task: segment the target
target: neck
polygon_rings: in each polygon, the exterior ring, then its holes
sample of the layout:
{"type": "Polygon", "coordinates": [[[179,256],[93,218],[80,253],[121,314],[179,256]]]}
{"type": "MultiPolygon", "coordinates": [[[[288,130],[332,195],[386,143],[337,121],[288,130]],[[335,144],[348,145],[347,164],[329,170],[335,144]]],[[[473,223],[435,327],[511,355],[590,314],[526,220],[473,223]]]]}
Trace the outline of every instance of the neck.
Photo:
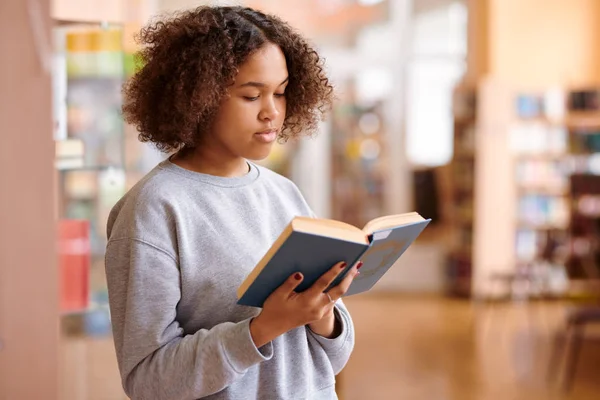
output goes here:
{"type": "Polygon", "coordinates": [[[224,177],[238,177],[246,175],[249,171],[249,167],[247,161],[241,157],[226,157],[215,152],[205,151],[201,146],[195,149],[189,149],[180,151],[171,158],[172,162],[181,167],[192,171],[215,176],[224,177]]]}

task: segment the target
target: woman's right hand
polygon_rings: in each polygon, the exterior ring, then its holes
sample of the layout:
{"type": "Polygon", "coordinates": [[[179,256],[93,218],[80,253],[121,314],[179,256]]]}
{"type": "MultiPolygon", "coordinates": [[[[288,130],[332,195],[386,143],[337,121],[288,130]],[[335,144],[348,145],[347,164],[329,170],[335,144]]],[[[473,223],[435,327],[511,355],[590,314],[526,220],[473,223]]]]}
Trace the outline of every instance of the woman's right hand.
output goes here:
{"type": "Polygon", "coordinates": [[[275,291],[266,299],[260,314],[250,322],[250,332],[256,347],[261,347],[289,330],[320,320],[335,305],[335,301],[344,295],[358,272],[355,265],[351,269],[340,283],[325,293],[325,291],[336,278],[346,267],[346,262],[339,262],[323,275],[308,289],[300,293],[294,292],[303,279],[302,274],[298,273],[292,275],[275,291]]]}

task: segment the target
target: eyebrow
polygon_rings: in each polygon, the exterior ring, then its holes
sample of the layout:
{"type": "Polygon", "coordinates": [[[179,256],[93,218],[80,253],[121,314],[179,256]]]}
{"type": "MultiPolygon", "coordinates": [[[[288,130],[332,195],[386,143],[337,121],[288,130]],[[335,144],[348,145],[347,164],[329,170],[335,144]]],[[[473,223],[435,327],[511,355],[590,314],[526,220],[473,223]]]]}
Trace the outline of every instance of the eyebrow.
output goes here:
{"type": "MultiPolygon", "coordinates": [[[[262,88],[267,86],[265,83],[259,82],[250,81],[240,85],[239,87],[255,87],[262,88]]],[[[279,86],[283,85],[284,84],[289,81],[289,75],[285,80],[278,85],[279,86]]]]}

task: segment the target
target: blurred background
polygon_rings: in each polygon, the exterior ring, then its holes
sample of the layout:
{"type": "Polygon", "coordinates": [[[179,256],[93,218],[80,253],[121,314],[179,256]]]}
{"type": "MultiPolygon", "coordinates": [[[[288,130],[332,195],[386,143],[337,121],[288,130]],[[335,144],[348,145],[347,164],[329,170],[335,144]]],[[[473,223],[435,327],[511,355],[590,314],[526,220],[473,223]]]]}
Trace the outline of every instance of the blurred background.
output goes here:
{"type": "Polygon", "coordinates": [[[112,342],[103,262],[107,214],[117,200],[166,155],[138,141],[136,131],[121,120],[121,85],[134,72],[135,32],[157,15],[207,4],[243,4],[280,15],[307,36],[324,57],[339,100],[314,139],[278,145],[264,164],[296,182],[319,217],[339,219],[359,226],[380,215],[416,211],[434,222],[371,292],[345,300],[356,325],[356,346],[350,362],[338,377],[337,390],[341,400],[378,399],[598,399],[600,395],[600,222],[600,0],[259,0],[231,2],[182,0],[5,0],[0,3],[0,114],[2,138],[0,145],[0,399],[124,400],[112,342]]]}

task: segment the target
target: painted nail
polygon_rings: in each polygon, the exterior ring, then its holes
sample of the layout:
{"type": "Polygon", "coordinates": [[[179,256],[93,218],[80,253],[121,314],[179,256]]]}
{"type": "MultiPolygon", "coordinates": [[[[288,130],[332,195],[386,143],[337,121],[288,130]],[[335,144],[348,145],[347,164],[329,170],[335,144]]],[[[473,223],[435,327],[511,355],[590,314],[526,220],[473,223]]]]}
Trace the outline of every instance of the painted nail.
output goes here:
{"type": "Polygon", "coordinates": [[[344,269],[347,265],[347,263],[345,262],[343,262],[340,267],[340,269],[344,269]]]}
{"type": "Polygon", "coordinates": [[[363,265],[363,262],[361,261],[357,264],[357,268],[355,269],[359,270],[363,265]]]}
{"type": "Polygon", "coordinates": [[[296,273],[294,276],[294,277],[296,280],[300,280],[301,279],[301,275],[300,273],[296,273]]]}

